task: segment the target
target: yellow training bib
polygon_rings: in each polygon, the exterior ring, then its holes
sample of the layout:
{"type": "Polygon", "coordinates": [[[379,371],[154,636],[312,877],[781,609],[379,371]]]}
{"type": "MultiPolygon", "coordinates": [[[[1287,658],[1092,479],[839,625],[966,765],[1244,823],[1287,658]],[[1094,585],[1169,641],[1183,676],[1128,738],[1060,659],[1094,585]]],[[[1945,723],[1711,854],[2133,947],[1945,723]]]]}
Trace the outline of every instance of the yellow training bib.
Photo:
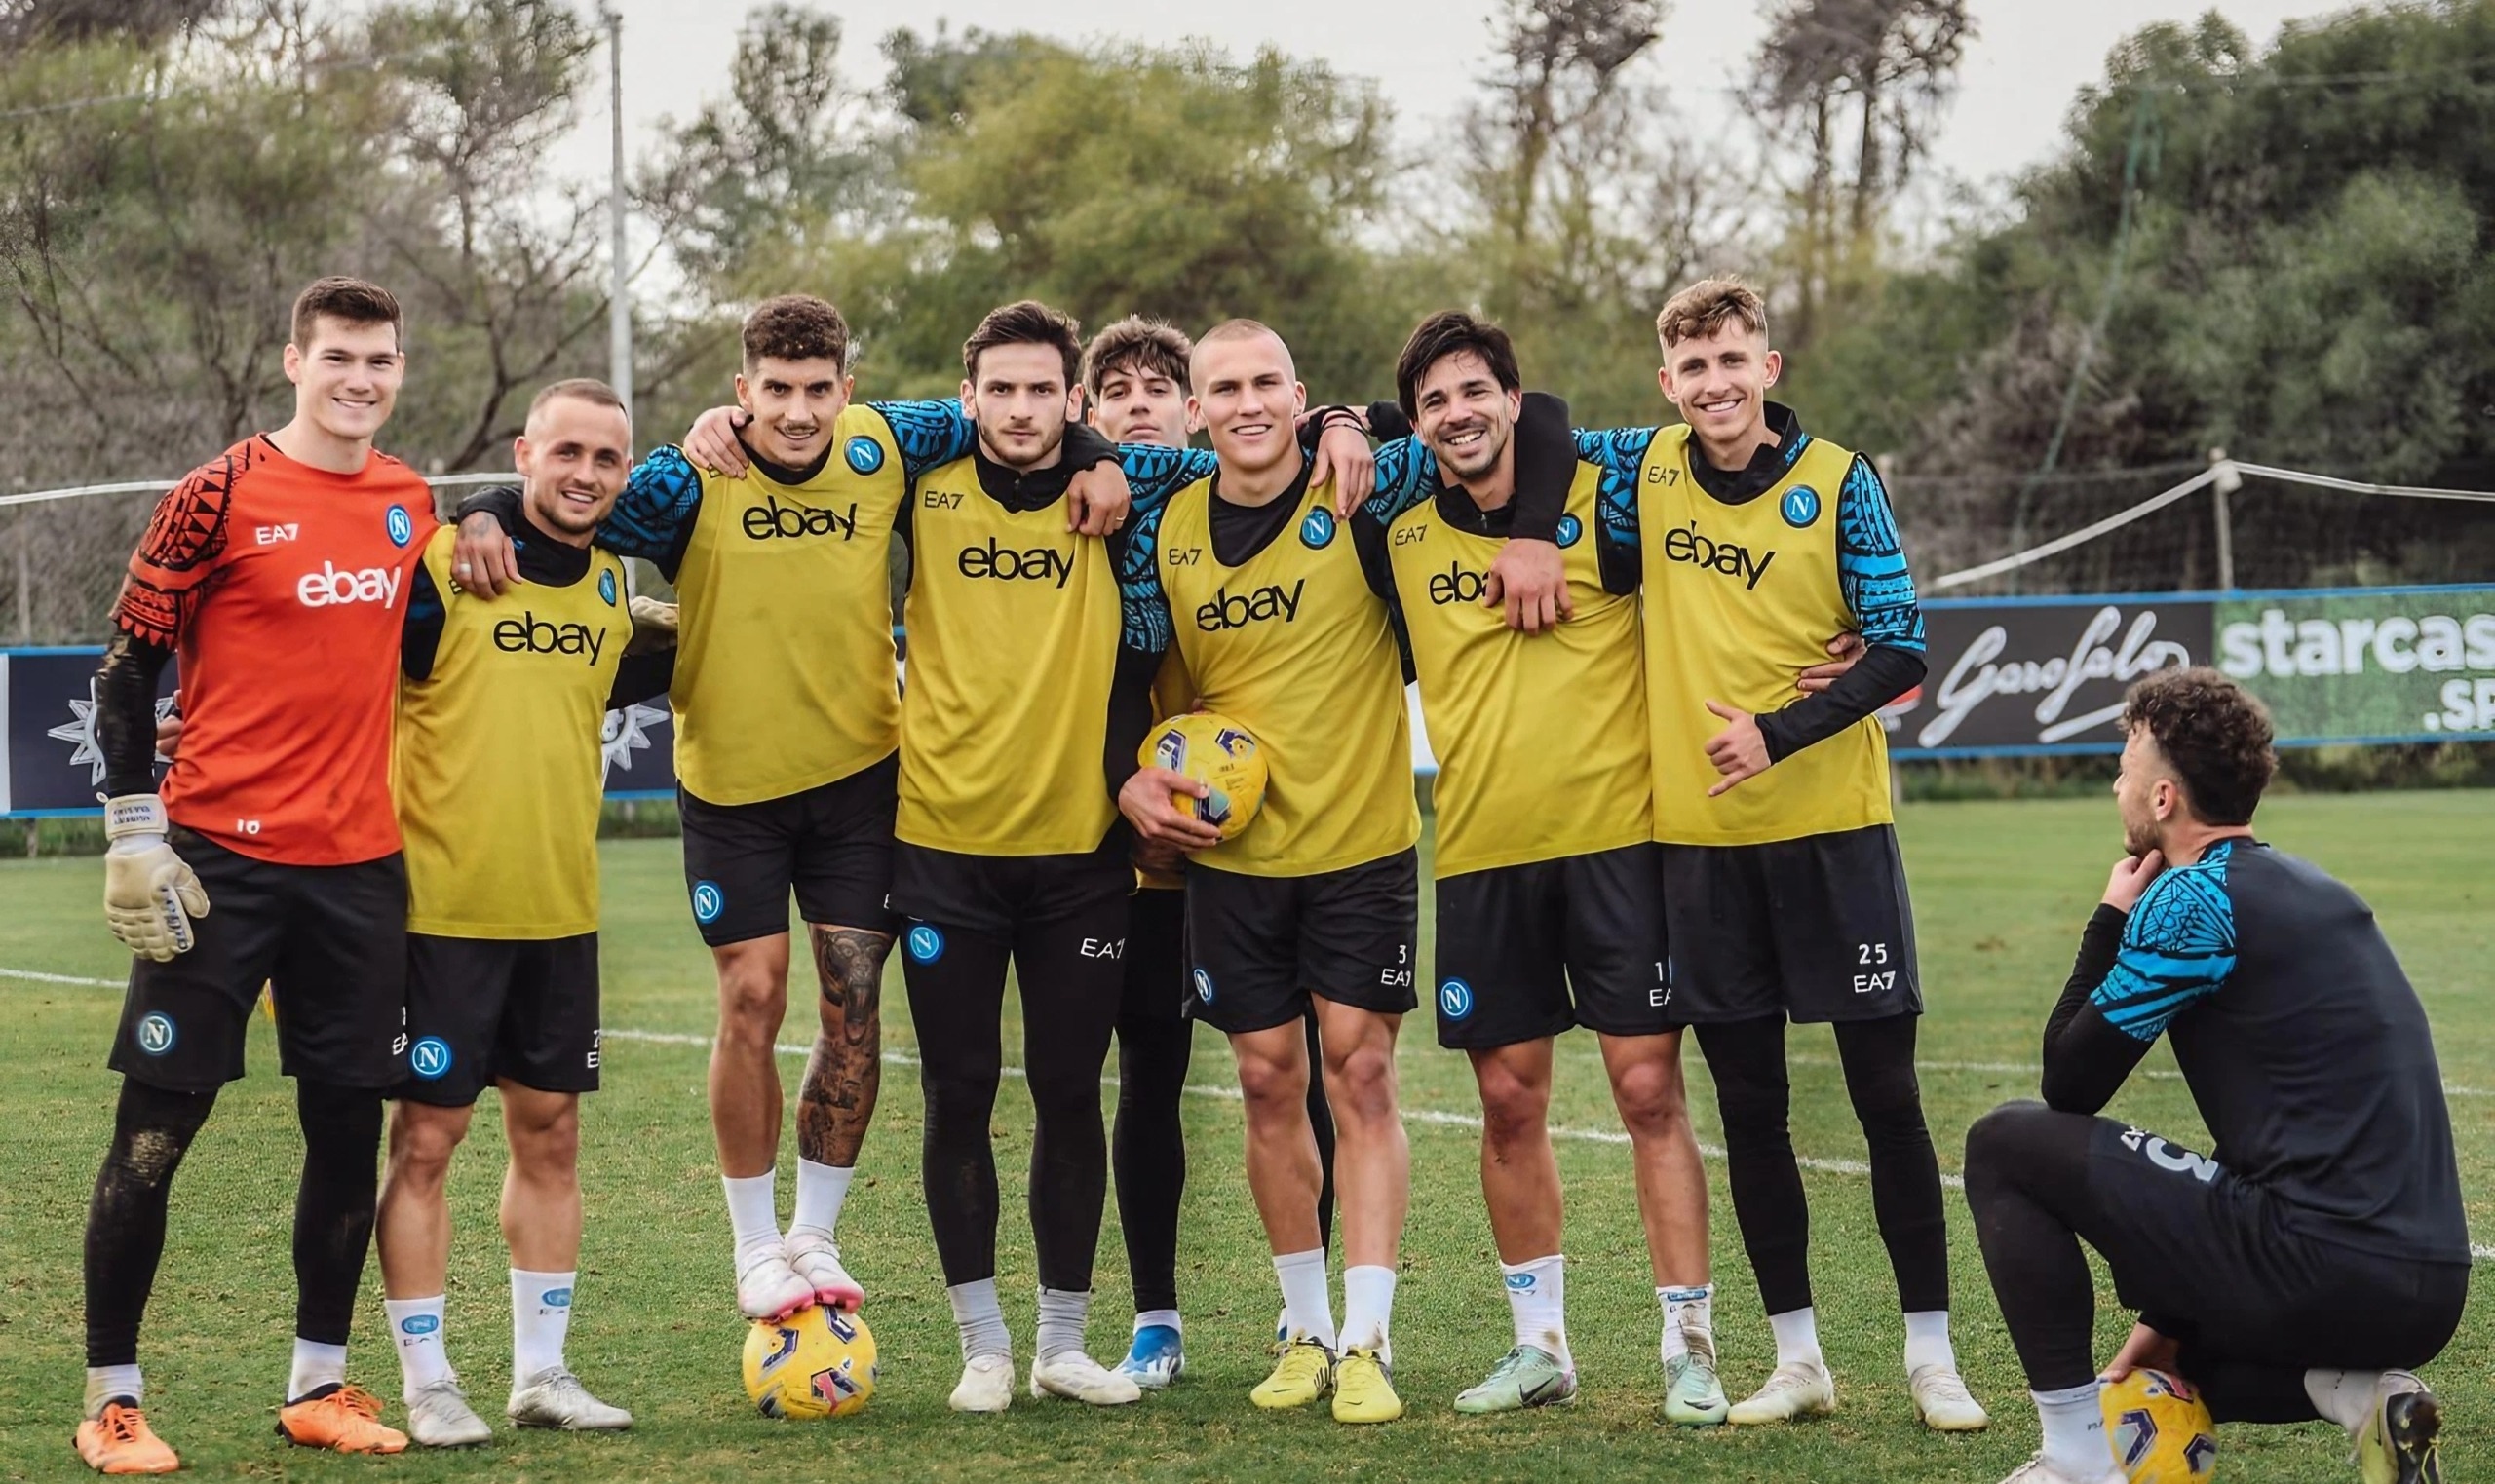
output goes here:
{"type": "Polygon", "coordinates": [[[1067,532],[1061,502],[1027,512],[1010,511],[981,489],[975,460],[966,457],[921,477],[913,508],[913,574],[904,611],[910,648],[902,705],[898,837],[915,845],[992,857],[1072,854],[1097,849],[1117,816],[1104,771],[1109,706],[1123,631],[1119,589],[1107,542],[1067,532]]]}
{"type": "Polygon", "coordinates": [[[1812,439],[1778,485],[1743,505],[1725,505],[1700,487],[1690,469],[1689,429],[1679,424],[1657,432],[1640,472],[1639,521],[1647,625],[1646,670],[1652,724],[1656,839],[1670,844],[1730,845],[1761,843],[1855,829],[1892,821],[1886,739],[1876,716],[1787,758],[1713,799],[1706,796],[1720,777],[1706,755],[1706,745],[1726,724],[1705,707],[1709,698],[1751,713],[1774,711],[1795,701],[1797,672],[1826,660],[1825,642],[1856,622],[1841,593],[1835,507],[1854,455],[1823,439],[1812,439]]]}
{"type": "Polygon", "coordinates": [[[732,806],[784,797],[848,777],[890,756],[898,744],[900,708],[891,623],[889,564],[892,534],[907,487],[900,451],[883,414],[853,403],[835,424],[832,452],[824,468],[800,486],[780,486],[755,469],[735,479],[703,473],[703,500],[675,581],[682,607],[672,689],[676,772],[686,790],[706,802],[732,806]]]}
{"type": "Polygon", "coordinates": [[[1599,470],[1580,463],[1557,534],[1575,616],[1545,634],[1528,636],[1507,628],[1503,613],[1480,606],[1484,575],[1506,543],[1448,523],[1434,498],[1405,512],[1390,525],[1389,553],[1415,663],[1430,742],[1440,766],[1434,796],[1438,822],[1434,866],[1438,878],[1642,844],[1653,837],[1648,722],[1637,597],[1609,594],[1601,582],[1594,531],[1599,470]]]}
{"type": "Polygon", "coordinates": [[[1239,568],[1223,566],[1211,547],[1209,519],[1212,480],[1179,490],[1162,516],[1156,556],[1179,647],[1202,707],[1234,719],[1256,738],[1267,759],[1271,779],[1259,816],[1241,836],[1191,856],[1192,864],[1260,876],[1311,876],[1385,857],[1415,845],[1419,831],[1401,664],[1387,605],[1369,587],[1351,535],[1332,513],[1330,486],[1310,487],[1293,523],[1239,568]]]}
{"type": "Polygon", "coordinates": [[[410,931],[439,935],[497,939],[546,939],[594,932],[598,925],[597,831],[603,778],[601,735],[609,696],[632,631],[624,566],[611,552],[595,549],[587,575],[569,588],[528,583],[490,600],[453,588],[449,567],[456,530],[446,525],[436,533],[421,558],[446,610],[429,678],[402,683],[393,775],[408,881],[410,931]]]}

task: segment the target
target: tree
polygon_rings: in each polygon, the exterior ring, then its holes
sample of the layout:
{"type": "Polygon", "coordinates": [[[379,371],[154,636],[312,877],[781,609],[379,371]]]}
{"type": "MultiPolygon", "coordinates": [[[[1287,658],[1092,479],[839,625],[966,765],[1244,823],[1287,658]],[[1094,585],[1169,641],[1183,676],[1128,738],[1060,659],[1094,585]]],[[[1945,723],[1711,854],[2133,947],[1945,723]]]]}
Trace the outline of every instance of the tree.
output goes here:
{"type": "Polygon", "coordinates": [[[426,373],[411,383],[403,433],[434,448],[441,467],[463,471],[501,451],[519,427],[513,394],[532,389],[568,359],[578,361],[585,337],[606,319],[600,226],[604,200],[580,189],[548,189],[540,174],[543,155],[575,123],[577,98],[595,41],[561,0],[429,0],[382,9],[371,21],[371,47],[389,58],[402,90],[396,154],[404,173],[385,200],[380,239],[392,276],[410,284],[411,350],[426,373]]]}
{"type": "Polygon", "coordinates": [[[1763,110],[1801,156],[1806,177],[1794,194],[1794,221],[1787,238],[1793,261],[1795,313],[1787,319],[1789,340],[1805,345],[1818,328],[1819,312],[1836,277],[1872,257],[1886,206],[1907,178],[1948,95],[1973,28],[1965,0],[1780,0],[1757,60],[1755,88],[1763,110]]]}

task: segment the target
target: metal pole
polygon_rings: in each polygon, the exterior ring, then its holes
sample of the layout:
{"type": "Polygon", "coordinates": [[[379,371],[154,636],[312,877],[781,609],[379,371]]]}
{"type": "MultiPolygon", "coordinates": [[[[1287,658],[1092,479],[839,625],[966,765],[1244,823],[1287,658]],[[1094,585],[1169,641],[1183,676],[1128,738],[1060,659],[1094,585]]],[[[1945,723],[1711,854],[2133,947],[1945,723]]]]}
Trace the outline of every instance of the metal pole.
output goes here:
{"type": "Polygon", "coordinates": [[[630,412],[633,400],[633,333],[629,280],[629,249],[627,236],[626,163],[621,57],[622,15],[610,6],[600,11],[607,32],[610,62],[611,160],[610,207],[611,210],[610,382],[630,412]]]}
{"type": "Polygon", "coordinates": [[[2221,447],[2210,450],[2210,461],[2217,474],[2212,482],[2215,551],[2218,584],[2220,590],[2233,590],[2237,588],[2231,526],[2231,496],[2243,484],[2243,478],[2221,447]]]}

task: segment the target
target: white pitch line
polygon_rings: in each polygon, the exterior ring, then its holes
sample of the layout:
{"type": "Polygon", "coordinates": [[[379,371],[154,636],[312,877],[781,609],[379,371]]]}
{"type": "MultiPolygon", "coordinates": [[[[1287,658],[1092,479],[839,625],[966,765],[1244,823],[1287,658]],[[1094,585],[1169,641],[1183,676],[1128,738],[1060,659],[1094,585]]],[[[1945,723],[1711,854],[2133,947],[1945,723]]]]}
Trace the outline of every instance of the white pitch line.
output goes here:
{"type": "MultiPolygon", "coordinates": [[[[1406,1123],[1478,1130],[1483,1121],[1477,1115],[1438,1110],[1406,1108],[1401,1113],[1406,1123]]],[[[608,1028],[601,1033],[607,1038],[655,1044],[710,1046],[712,1038],[681,1033],[663,1033],[608,1028]]],[[[1623,1131],[1552,1125],[1548,1131],[1555,1140],[1614,1145],[1629,1144],[1629,1136],[1623,1131]]],[[[1859,1161],[1797,1156],[1796,1163],[1803,1168],[1831,1173],[1866,1175],[1870,1165],[1859,1161]]],[[[1237,1101],[1243,1096],[1236,1086],[1188,1084],[1182,1090],[1192,1096],[1237,1101]]],[[[890,1065],[916,1066],[919,1059],[899,1051],[886,1051],[882,1059],[890,1065]]],[[[812,1051],[808,1046],[777,1044],[774,1048],[781,1055],[804,1057],[812,1051]]],[[[1699,1147],[1702,1158],[1720,1161],[1726,1157],[1722,1148],[1702,1142],[1699,1147]]],[[[1944,1172],[1941,1183],[1950,1188],[1963,1188],[1963,1178],[1944,1172]]],[[[1007,1077],[1023,1077],[1022,1069],[1009,1065],[1001,1068],[1007,1077]]],[[[1103,1075],[1102,1085],[1116,1086],[1119,1081],[1114,1075],[1103,1075]]]]}
{"type": "Polygon", "coordinates": [[[0,968],[0,977],[50,983],[97,987],[122,988],[125,981],[0,968]]]}

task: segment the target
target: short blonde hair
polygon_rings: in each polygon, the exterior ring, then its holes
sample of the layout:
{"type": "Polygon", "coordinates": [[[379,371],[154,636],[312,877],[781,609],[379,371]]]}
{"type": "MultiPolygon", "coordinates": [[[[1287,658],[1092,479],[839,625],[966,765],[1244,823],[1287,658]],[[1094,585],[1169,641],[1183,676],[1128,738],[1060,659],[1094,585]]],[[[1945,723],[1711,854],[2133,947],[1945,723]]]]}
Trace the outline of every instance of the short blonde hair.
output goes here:
{"type": "Polygon", "coordinates": [[[1735,276],[1708,278],[1673,294],[1657,318],[1656,328],[1662,346],[1667,350],[1686,340],[1709,338],[1737,320],[1746,331],[1764,336],[1768,329],[1765,306],[1758,293],[1735,276]]]}

